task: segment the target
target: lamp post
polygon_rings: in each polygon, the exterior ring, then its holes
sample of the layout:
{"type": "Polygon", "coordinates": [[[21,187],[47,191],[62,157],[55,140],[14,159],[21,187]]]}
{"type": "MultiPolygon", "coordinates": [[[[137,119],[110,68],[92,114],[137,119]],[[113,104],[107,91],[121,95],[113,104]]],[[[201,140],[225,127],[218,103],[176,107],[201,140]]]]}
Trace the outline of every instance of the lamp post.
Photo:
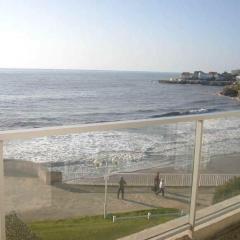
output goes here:
{"type": "Polygon", "coordinates": [[[106,219],[107,215],[107,200],[108,186],[109,174],[108,163],[106,160],[106,169],[104,177],[105,185],[105,189],[104,204],[104,219],[106,219]]]}

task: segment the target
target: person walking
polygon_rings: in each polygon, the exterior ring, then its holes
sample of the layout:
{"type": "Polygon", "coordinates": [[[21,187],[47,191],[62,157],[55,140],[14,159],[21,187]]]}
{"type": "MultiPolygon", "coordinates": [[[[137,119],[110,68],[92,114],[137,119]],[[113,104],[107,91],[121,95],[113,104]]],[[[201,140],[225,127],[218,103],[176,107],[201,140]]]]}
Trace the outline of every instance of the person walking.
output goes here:
{"type": "Polygon", "coordinates": [[[159,189],[159,185],[160,181],[159,172],[157,172],[157,174],[154,179],[154,189],[153,189],[156,194],[157,194],[157,193],[159,189]]]}
{"type": "Polygon", "coordinates": [[[161,178],[159,184],[159,189],[158,193],[162,193],[163,198],[165,194],[165,188],[164,179],[161,178]]]}
{"type": "Polygon", "coordinates": [[[119,200],[120,191],[121,193],[122,199],[124,199],[124,193],[125,185],[127,184],[123,177],[122,176],[119,182],[119,187],[117,196],[119,200]]]}

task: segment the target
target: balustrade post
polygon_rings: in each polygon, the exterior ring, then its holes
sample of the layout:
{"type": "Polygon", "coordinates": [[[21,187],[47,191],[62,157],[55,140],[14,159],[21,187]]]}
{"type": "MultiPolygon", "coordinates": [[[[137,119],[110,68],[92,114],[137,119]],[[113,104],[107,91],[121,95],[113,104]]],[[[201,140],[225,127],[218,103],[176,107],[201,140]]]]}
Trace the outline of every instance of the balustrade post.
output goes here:
{"type": "Polygon", "coordinates": [[[108,182],[109,176],[107,173],[104,177],[105,183],[105,190],[104,205],[104,219],[106,219],[107,215],[107,200],[108,186],[108,182]]]}
{"type": "Polygon", "coordinates": [[[4,170],[3,153],[3,141],[0,141],[0,238],[1,240],[5,240],[6,239],[5,226],[5,211],[4,194],[4,170]]]}
{"type": "Polygon", "coordinates": [[[196,124],[195,143],[194,160],[193,164],[192,179],[192,185],[191,202],[190,207],[189,222],[191,226],[192,233],[193,235],[195,225],[196,211],[196,206],[197,196],[199,177],[199,171],[201,156],[202,145],[203,135],[203,120],[198,120],[196,124]]]}

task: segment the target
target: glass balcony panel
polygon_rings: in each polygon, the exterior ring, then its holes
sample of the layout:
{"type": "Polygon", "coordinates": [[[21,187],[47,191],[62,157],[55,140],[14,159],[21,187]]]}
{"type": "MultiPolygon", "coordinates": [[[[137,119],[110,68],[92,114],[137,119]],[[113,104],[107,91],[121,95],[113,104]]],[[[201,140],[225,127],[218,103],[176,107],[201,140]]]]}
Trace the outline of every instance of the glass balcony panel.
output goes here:
{"type": "MultiPolygon", "coordinates": [[[[100,132],[77,134],[5,142],[4,149],[5,193],[6,205],[6,222],[7,236],[21,233],[37,239],[38,235],[42,239],[49,239],[47,235],[51,235],[52,239],[61,239],[65,237],[63,230],[73,235],[71,239],[85,239],[89,237],[96,239],[102,234],[103,236],[117,229],[115,239],[184,215],[188,215],[190,201],[193,157],[194,153],[195,129],[195,123],[176,124],[100,132]],[[159,189],[159,181],[154,184],[157,173],[159,173],[159,179],[164,179],[164,195],[159,189]],[[122,188],[119,192],[119,182],[122,176],[126,184],[124,188],[124,199],[122,200],[122,188]],[[80,231],[79,226],[86,230],[80,231]],[[11,224],[16,224],[16,228],[11,224]]],[[[186,217],[183,224],[188,222],[186,217]]]]}
{"type": "Polygon", "coordinates": [[[206,120],[204,123],[203,139],[202,154],[200,169],[199,190],[198,188],[197,208],[198,210],[197,215],[198,223],[204,221],[203,216],[211,215],[216,217],[216,213],[220,214],[232,210],[233,207],[240,207],[236,204],[240,201],[240,148],[240,118],[228,118],[211,120],[206,120]],[[224,204],[219,204],[224,202],[224,204]]]}

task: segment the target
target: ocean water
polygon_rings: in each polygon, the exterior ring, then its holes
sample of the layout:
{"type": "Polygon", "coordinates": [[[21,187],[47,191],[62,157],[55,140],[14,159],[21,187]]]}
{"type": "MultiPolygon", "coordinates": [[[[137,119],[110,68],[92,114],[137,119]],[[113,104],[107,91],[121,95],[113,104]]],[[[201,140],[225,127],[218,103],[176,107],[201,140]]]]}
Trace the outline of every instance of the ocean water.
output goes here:
{"type": "MultiPolygon", "coordinates": [[[[240,109],[240,103],[230,98],[216,95],[221,91],[222,87],[215,87],[195,85],[176,85],[160,84],[158,80],[168,79],[177,75],[176,73],[129,72],[111,71],[49,70],[2,70],[0,72],[0,130],[13,129],[34,128],[74,124],[126,120],[199,113],[234,110],[240,109]]],[[[59,165],[74,165],[74,164],[91,167],[99,167],[105,164],[117,167],[122,166],[140,166],[140,162],[144,168],[151,163],[166,165],[183,165],[192,158],[194,131],[194,124],[183,124],[179,126],[166,126],[153,129],[127,130],[96,133],[45,138],[23,141],[13,141],[6,144],[4,157],[39,162],[53,162],[59,165]]],[[[209,139],[214,136],[214,142],[219,138],[219,126],[210,124],[205,127],[214,133],[209,135],[209,139]]],[[[239,121],[235,120],[225,124],[226,130],[221,123],[221,128],[228,132],[239,127],[239,121]]],[[[220,150],[225,136],[221,130],[222,139],[218,142],[220,150]]],[[[210,154],[220,151],[215,147],[211,147],[210,154]]],[[[235,139],[233,147],[240,143],[235,139]]]]}

